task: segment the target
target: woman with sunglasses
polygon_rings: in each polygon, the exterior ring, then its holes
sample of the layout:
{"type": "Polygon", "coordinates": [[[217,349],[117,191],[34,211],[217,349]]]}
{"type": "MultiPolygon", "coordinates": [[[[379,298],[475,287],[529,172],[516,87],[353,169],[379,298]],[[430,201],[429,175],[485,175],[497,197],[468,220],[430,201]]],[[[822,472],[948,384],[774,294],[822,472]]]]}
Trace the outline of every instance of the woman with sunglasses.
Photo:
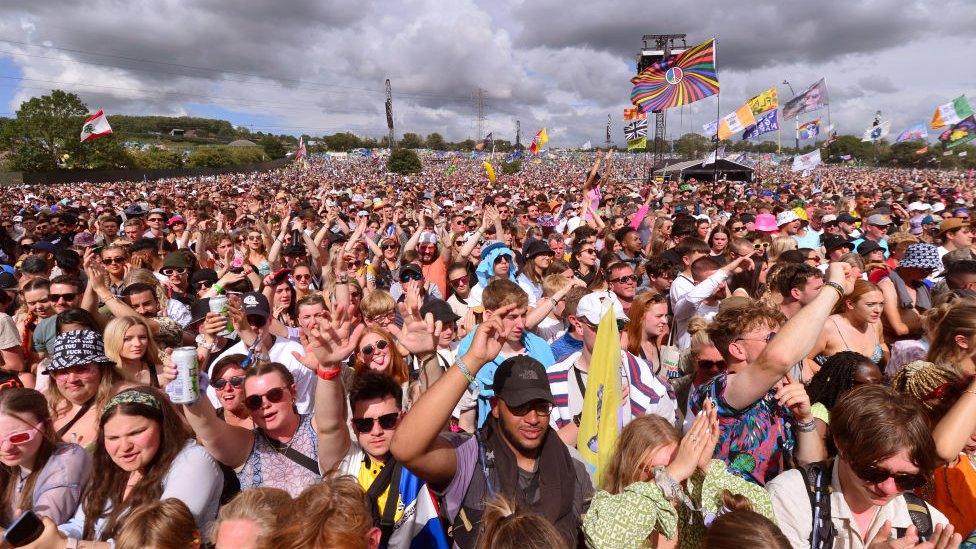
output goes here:
{"type": "Polygon", "coordinates": [[[159,350],[147,322],[141,317],[133,315],[113,318],[105,328],[104,343],[106,356],[113,362],[120,377],[130,382],[149,385],[157,388],[161,386],[159,376],[163,361],[159,350]]]}
{"type": "Polygon", "coordinates": [[[125,247],[116,245],[110,245],[101,249],[100,254],[100,259],[108,278],[107,284],[112,293],[116,295],[120,293],[123,286],[123,281],[128,270],[129,260],[128,252],[125,247]]]}
{"type": "Polygon", "coordinates": [[[100,430],[94,457],[92,483],[83,498],[82,504],[70,521],[59,526],[60,532],[68,537],[66,547],[79,547],[78,539],[92,540],[80,546],[96,548],[109,548],[131,512],[157,501],[172,497],[182,501],[190,511],[199,530],[207,532],[216,516],[223,481],[219,467],[205,449],[196,443],[177,410],[162,391],[144,386],[138,386],[121,391],[110,399],[103,409],[99,423],[100,430]]]}
{"type": "MultiPolygon", "coordinates": [[[[293,375],[284,365],[273,362],[262,362],[247,369],[243,385],[244,405],[250,414],[254,427],[250,429],[221,420],[209,398],[203,398],[183,406],[186,419],[201,443],[217,461],[235,470],[242,490],[260,486],[282,488],[294,497],[308,487],[321,481],[318,453],[319,441],[311,416],[299,414],[295,405],[296,387],[293,375]]],[[[164,371],[167,378],[175,378],[176,369],[169,367],[164,371]]]]}
{"type": "Polygon", "coordinates": [[[483,248],[481,252],[481,260],[475,271],[477,283],[473,284],[467,301],[470,307],[477,308],[482,306],[482,295],[484,290],[491,281],[498,277],[507,278],[516,283],[516,274],[515,255],[513,251],[500,242],[493,242],[483,248]]]}
{"type": "Polygon", "coordinates": [[[366,282],[373,288],[389,291],[395,280],[401,264],[402,255],[399,238],[394,234],[383,238],[377,246],[370,238],[364,237],[364,241],[370,248],[374,256],[366,272],[366,282]]]}
{"type": "Polygon", "coordinates": [[[271,273],[272,269],[268,257],[267,243],[271,240],[262,230],[256,227],[251,227],[246,230],[245,237],[245,260],[255,268],[259,276],[263,278],[271,273]]]}
{"type": "Polygon", "coordinates": [[[588,288],[593,288],[599,283],[600,277],[600,267],[597,250],[595,244],[596,238],[584,240],[573,248],[570,261],[570,266],[573,270],[574,275],[586,284],[588,288]]]}
{"type": "Polygon", "coordinates": [[[306,296],[312,294],[315,290],[313,286],[314,281],[311,268],[305,264],[295,265],[292,274],[292,279],[294,280],[295,298],[296,303],[306,296]]]}
{"type": "Polygon", "coordinates": [[[708,335],[709,321],[699,317],[693,317],[689,322],[687,330],[691,341],[687,354],[683,357],[686,362],[681,371],[691,372],[671,381],[677,401],[679,414],[682,419],[683,430],[687,431],[695,417],[689,406],[689,395],[691,395],[717,375],[728,370],[724,359],[708,335]]]}
{"type": "Polygon", "coordinates": [[[60,442],[55,432],[45,397],[36,390],[13,387],[0,391],[0,492],[5,498],[0,514],[4,524],[10,524],[20,512],[31,511],[50,518],[56,523],[65,522],[75,514],[91,472],[91,456],[76,444],[60,442]]]}
{"type": "Polygon", "coordinates": [[[97,437],[99,414],[115,390],[116,383],[121,382],[111,361],[104,353],[101,335],[92,330],[87,329],[61,333],[57,336],[50,364],[44,372],[51,378],[45,391],[57,436],[63,441],[76,443],[92,451],[97,437]]]}
{"type": "MultiPolygon", "coordinates": [[[[406,360],[399,350],[400,348],[396,343],[391,333],[381,328],[375,327],[367,327],[360,336],[356,345],[357,352],[354,357],[354,370],[357,375],[369,371],[377,372],[391,377],[404,388],[404,395],[408,394],[406,389],[410,379],[406,360]]],[[[405,402],[404,409],[408,408],[405,402]]]]}
{"type": "Polygon", "coordinates": [[[225,356],[214,364],[211,369],[210,386],[215,389],[220,406],[216,412],[218,417],[222,419],[230,425],[237,426],[247,429],[253,429],[254,425],[251,415],[244,402],[244,390],[243,386],[247,371],[240,364],[246,360],[246,355],[236,354],[225,356]]]}

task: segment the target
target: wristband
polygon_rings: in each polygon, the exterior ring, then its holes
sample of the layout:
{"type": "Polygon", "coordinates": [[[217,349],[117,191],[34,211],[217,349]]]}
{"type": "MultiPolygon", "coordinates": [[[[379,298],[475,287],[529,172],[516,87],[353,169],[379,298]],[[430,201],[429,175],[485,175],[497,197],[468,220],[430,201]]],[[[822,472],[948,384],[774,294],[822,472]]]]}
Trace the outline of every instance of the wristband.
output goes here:
{"type": "Polygon", "coordinates": [[[839,284],[835,282],[831,281],[824,282],[824,287],[829,287],[836,291],[842,300],[846,295],[843,287],[839,284]]]}
{"type": "Polygon", "coordinates": [[[218,282],[212,286],[212,288],[215,292],[219,294],[224,292],[224,287],[218,282]]]}
{"type": "Polygon", "coordinates": [[[316,374],[320,379],[328,381],[333,379],[340,375],[341,371],[341,368],[335,367],[328,369],[320,367],[316,369],[316,374]]]}
{"type": "Polygon", "coordinates": [[[815,423],[813,419],[806,422],[796,422],[795,426],[798,432],[804,433],[813,432],[815,429],[815,423]]]}
{"type": "Polygon", "coordinates": [[[454,363],[470,384],[474,384],[476,380],[474,376],[459,357],[454,363]]]}

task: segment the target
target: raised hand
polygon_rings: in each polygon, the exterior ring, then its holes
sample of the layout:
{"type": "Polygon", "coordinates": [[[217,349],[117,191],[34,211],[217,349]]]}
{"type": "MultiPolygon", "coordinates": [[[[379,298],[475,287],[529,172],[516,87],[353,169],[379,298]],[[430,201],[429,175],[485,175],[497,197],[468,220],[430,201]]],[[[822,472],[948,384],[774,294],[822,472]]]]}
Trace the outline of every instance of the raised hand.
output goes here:
{"type": "Polygon", "coordinates": [[[337,367],[339,362],[345,359],[349,354],[348,344],[352,331],[353,323],[351,319],[354,311],[354,306],[350,305],[346,308],[342,308],[330,318],[322,318],[309,330],[304,356],[299,356],[298,352],[293,352],[293,356],[303,364],[311,369],[337,367]]]}
{"type": "Polygon", "coordinates": [[[410,308],[406,303],[400,303],[399,309],[404,321],[398,340],[401,345],[413,354],[429,353],[436,350],[438,337],[442,329],[442,321],[434,321],[432,314],[428,313],[425,318],[421,316],[417,307],[410,308]]]}
{"type": "Polygon", "coordinates": [[[489,314],[483,323],[478,326],[474,337],[468,350],[463,356],[466,365],[473,373],[485,364],[495,359],[501,351],[503,345],[507,339],[511,329],[505,330],[502,320],[509,313],[516,308],[517,304],[512,303],[504,306],[489,314]]]}

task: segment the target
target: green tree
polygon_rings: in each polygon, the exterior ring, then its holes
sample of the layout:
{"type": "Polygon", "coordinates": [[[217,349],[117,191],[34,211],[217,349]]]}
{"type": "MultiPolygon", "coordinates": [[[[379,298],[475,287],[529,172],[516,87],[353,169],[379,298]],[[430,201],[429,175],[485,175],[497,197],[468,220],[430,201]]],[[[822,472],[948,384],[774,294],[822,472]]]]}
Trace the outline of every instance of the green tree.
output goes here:
{"type": "Polygon", "coordinates": [[[435,132],[428,135],[425,142],[426,148],[434,150],[444,150],[447,148],[447,144],[441,134],[435,132]]]}
{"type": "Polygon", "coordinates": [[[183,156],[178,152],[156,147],[152,147],[143,151],[134,151],[132,155],[137,166],[144,169],[174,169],[183,167],[183,156]]]}
{"type": "Polygon", "coordinates": [[[868,142],[862,142],[859,137],[850,135],[842,135],[828,147],[828,152],[823,156],[831,157],[835,160],[844,155],[849,155],[858,160],[863,161],[869,161],[873,162],[875,155],[875,148],[873,144],[868,142]]]}
{"type": "Polygon", "coordinates": [[[674,147],[675,151],[685,159],[694,159],[699,158],[709,151],[713,149],[714,147],[710,140],[704,136],[696,133],[688,133],[681,136],[675,143],[674,147]]]}
{"type": "Polygon", "coordinates": [[[264,151],[270,158],[275,159],[283,158],[286,154],[286,149],[279,139],[273,136],[266,136],[260,139],[259,145],[264,149],[264,151]]]}
{"type": "Polygon", "coordinates": [[[398,146],[407,149],[415,149],[424,147],[424,141],[417,133],[407,132],[401,138],[398,142],[398,146]]]}
{"type": "Polygon", "coordinates": [[[186,161],[186,166],[191,168],[208,167],[224,167],[234,165],[234,158],[229,148],[212,146],[197,147],[189,156],[186,161]]]}
{"type": "Polygon", "coordinates": [[[5,147],[13,151],[12,165],[15,169],[25,171],[50,171],[58,169],[64,162],[64,155],[74,159],[81,146],[79,139],[81,126],[88,109],[77,95],[59,90],[53,90],[51,94],[32,98],[24,102],[17,111],[15,121],[5,126],[2,137],[5,147]]]}
{"type": "Polygon", "coordinates": [[[325,136],[321,139],[327,150],[340,152],[347,151],[364,146],[361,139],[357,136],[351,133],[345,132],[341,132],[329,136],[325,136]]]}
{"type": "Polygon", "coordinates": [[[121,140],[111,135],[82,144],[76,151],[76,156],[69,161],[69,167],[74,168],[81,168],[99,170],[127,168],[135,164],[131,155],[124,147],[121,140]]]}
{"type": "Polygon", "coordinates": [[[398,147],[391,152],[387,165],[387,171],[404,175],[418,173],[421,169],[421,161],[415,152],[405,147],[398,147]]]}

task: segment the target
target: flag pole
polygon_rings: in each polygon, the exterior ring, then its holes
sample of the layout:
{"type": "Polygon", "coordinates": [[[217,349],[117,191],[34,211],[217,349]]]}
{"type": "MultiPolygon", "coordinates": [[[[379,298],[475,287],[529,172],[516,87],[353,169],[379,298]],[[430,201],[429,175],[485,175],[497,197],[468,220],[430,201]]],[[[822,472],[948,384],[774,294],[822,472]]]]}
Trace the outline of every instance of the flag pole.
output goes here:
{"type": "MultiPolygon", "coordinates": [[[[719,83],[719,88],[716,94],[717,102],[716,111],[717,109],[717,122],[715,132],[716,141],[715,148],[715,161],[713,167],[713,178],[716,183],[718,180],[718,169],[717,165],[718,159],[717,154],[720,144],[719,133],[719,129],[721,125],[721,109],[720,105],[721,87],[719,83]]],[[[717,78],[717,38],[713,38],[713,61],[715,68],[717,78]]]]}

